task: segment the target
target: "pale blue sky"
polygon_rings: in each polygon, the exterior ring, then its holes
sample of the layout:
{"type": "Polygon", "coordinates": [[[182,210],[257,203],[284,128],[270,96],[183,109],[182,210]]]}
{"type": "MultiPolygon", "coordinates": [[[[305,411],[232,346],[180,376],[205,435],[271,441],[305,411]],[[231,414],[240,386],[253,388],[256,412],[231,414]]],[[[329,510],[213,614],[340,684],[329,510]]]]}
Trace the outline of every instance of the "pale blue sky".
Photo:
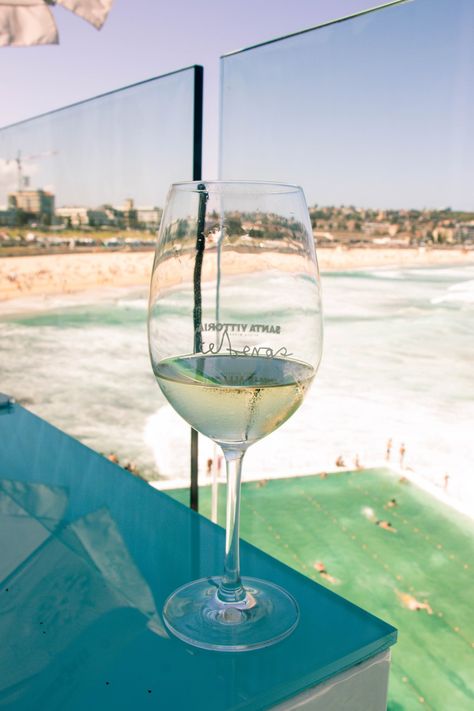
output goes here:
{"type": "Polygon", "coordinates": [[[224,59],[224,117],[222,177],[237,179],[250,175],[262,180],[269,176],[279,181],[302,183],[310,204],[352,204],[363,207],[402,208],[452,208],[474,210],[474,0],[415,0],[233,55],[224,59]]]}

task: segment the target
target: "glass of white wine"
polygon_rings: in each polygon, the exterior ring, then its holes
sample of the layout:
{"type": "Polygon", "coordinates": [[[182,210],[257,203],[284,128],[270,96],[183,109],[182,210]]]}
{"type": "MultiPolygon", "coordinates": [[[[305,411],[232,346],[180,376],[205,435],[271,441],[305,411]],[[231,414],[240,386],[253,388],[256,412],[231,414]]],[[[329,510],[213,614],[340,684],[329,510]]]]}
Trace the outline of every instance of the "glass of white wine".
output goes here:
{"type": "Polygon", "coordinates": [[[163,606],[164,621],[172,633],[189,644],[211,650],[242,651],[264,647],[288,636],[298,623],[298,604],[286,591],[271,582],[240,576],[239,551],[240,488],[242,460],[248,447],[274,431],[298,409],[313,380],[322,354],[322,322],[319,275],[312,231],[304,194],[298,186],[273,183],[203,181],[173,184],[169,192],[160,227],[150,289],[148,330],[151,364],[158,384],[169,403],[195,429],[222,447],[227,469],[227,502],[225,555],[222,575],[190,582],[172,593],[163,606]]]}

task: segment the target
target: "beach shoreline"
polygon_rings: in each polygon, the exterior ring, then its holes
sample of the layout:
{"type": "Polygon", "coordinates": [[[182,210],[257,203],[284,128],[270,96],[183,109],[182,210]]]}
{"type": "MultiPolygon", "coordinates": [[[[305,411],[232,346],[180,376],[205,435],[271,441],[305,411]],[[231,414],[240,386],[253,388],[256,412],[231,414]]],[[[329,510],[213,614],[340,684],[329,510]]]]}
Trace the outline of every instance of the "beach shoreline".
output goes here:
{"type": "MultiPolygon", "coordinates": [[[[23,300],[32,297],[41,297],[46,302],[51,297],[123,288],[148,287],[153,263],[154,252],[150,250],[141,252],[99,252],[43,255],[0,258],[0,313],[5,302],[23,300]]],[[[321,272],[352,271],[377,268],[412,268],[460,266],[474,264],[474,250],[452,249],[404,248],[347,248],[342,246],[334,248],[318,248],[318,259],[321,272]]]]}

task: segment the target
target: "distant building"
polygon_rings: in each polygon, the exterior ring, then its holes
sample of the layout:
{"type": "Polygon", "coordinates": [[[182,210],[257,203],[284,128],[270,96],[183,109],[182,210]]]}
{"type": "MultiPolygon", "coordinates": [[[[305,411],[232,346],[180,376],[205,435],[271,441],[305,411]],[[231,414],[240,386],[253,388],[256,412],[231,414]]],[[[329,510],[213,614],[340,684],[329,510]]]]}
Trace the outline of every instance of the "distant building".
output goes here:
{"type": "Polygon", "coordinates": [[[160,208],[145,206],[135,206],[134,200],[128,197],[125,201],[123,206],[114,208],[117,212],[121,212],[125,224],[127,228],[157,229],[160,223],[162,211],[160,208]]]}
{"type": "Polygon", "coordinates": [[[362,224],[361,230],[368,235],[381,236],[389,235],[390,236],[395,236],[398,231],[398,226],[391,224],[387,222],[371,222],[367,221],[362,224]]]}
{"type": "Polygon", "coordinates": [[[456,230],[456,235],[457,241],[462,242],[474,242],[474,220],[469,222],[459,224],[456,230]]]}
{"type": "Polygon", "coordinates": [[[23,224],[35,220],[44,224],[51,224],[55,213],[55,196],[51,193],[40,189],[36,190],[29,190],[25,189],[12,193],[8,194],[8,211],[13,211],[15,214],[15,224],[23,224]]]}
{"type": "Polygon", "coordinates": [[[151,229],[158,229],[161,219],[162,211],[160,208],[152,207],[136,207],[136,217],[138,225],[151,229]]]}
{"type": "Polygon", "coordinates": [[[435,227],[432,232],[433,241],[439,243],[451,243],[455,242],[456,234],[456,230],[451,227],[435,227]]]}
{"type": "Polygon", "coordinates": [[[98,208],[92,209],[82,206],[64,206],[56,209],[56,218],[61,220],[62,223],[70,227],[122,227],[124,222],[122,212],[110,206],[103,206],[98,208]]]}
{"type": "Polygon", "coordinates": [[[16,210],[8,209],[4,206],[0,207],[0,226],[14,226],[17,224],[16,219],[17,215],[16,210]]]}
{"type": "Polygon", "coordinates": [[[133,229],[137,227],[137,212],[134,206],[134,200],[131,198],[127,198],[122,209],[118,208],[118,211],[121,211],[123,215],[125,226],[129,228],[133,229]]]}
{"type": "Polygon", "coordinates": [[[56,209],[55,214],[55,222],[71,228],[87,228],[148,229],[153,230],[158,228],[161,219],[162,209],[155,207],[136,207],[133,199],[129,198],[121,206],[103,205],[93,208],[82,206],[63,206],[56,209]]]}
{"type": "Polygon", "coordinates": [[[89,212],[88,208],[79,206],[67,206],[56,209],[56,218],[67,226],[75,227],[88,226],[89,224],[88,212],[89,212]]]}

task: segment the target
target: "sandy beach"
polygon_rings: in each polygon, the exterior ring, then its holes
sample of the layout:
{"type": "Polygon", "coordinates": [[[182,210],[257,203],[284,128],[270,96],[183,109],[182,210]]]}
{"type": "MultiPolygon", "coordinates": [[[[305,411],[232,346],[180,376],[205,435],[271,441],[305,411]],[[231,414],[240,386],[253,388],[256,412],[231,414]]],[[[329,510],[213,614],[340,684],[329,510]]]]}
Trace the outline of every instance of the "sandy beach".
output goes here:
{"type": "Polygon", "coordinates": [[[129,287],[145,285],[149,282],[153,261],[153,251],[143,252],[80,253],[53,255],[12,257],[0,259],[0,301],[43,295],[43,296],[70,294],[92,290],[102,287],[129,287]]]}
{"type": "MultiPolygon", "coordinates": [[[[148,286],[153,262],[153,251],[139,252],[80,253],[0,258],[0,302],[27,297],[71,294],[103,288],[135,287],[148,286]]],[[[377,267],[416,267],[474,264],[474,252],[460,249],[384,249],[340,248],[332,249],[318,248],[318,258],[321,271],[339,271],[377,267]]]]}

